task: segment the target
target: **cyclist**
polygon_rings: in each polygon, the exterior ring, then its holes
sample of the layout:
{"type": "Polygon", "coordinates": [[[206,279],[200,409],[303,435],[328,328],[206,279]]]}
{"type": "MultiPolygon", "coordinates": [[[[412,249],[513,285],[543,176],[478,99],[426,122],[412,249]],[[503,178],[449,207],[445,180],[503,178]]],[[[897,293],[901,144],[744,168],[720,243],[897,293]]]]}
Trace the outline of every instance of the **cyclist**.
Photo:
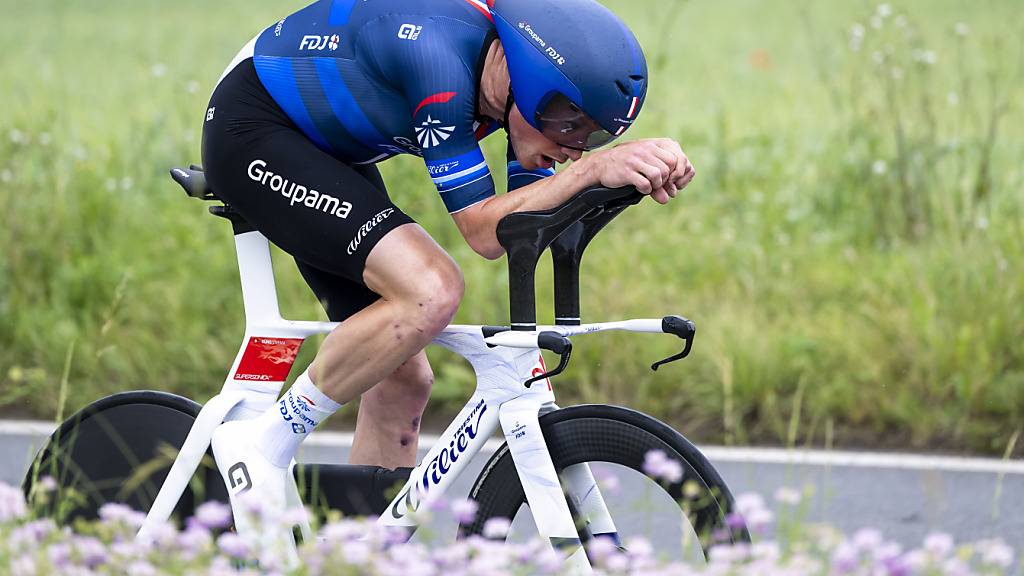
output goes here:
{"type": "Polygon", "coordinates": [[[251,417],[220,426],[212,444],[233,500],[250,489],[270,509],[283,509],[287,470],[302,440],[323,420],[346,403],[362,396],[350,462],[391,467],[415,465],[419,422],[434,380],[423,349],[452,319],[464,291],[460,268],[430,236],[393,203],[375,164],[401,153],[421,156],[446,208],[473,251],[494,260],[504,253],[496,238],[497,221],[511,212],[554,208],[586,188],[633,186],[665,205],[696,173],[678,144],[670,139],[642,140],[583,156],[619,137],[632,125],[644,104],[648,83],[646,61],[637,39],[617,17],[593,0],[320,0],[268,27],[241,50],[220,79],[206,111],[202,152],[207,178],[216,193],[290,256],[339,328],[327,337],[314,361],[280,400],[275,386],[237,382],[248,396],[228,419],[251,417]],[[501,127],[508,133],[508,193],[498,196],[478,142],[501,127]],[[554,165],[574,161],[556,174],[554,165]]]}

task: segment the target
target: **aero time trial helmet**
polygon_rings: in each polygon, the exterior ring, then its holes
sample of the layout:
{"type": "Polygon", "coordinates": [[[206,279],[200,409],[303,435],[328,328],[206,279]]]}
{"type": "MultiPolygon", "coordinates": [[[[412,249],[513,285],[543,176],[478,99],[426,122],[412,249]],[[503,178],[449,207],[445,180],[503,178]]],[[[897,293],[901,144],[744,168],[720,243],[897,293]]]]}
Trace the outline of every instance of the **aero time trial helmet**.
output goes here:
{"type": "Polygon", "coordinates": [[[625,132],[638,116],[647,92],[647,64],[641,46],[632,32],[616,15],[594,0],[494,0],[491,8],[498,34],[505,52],[515,102],[524,118],[548,138],[565,147],[581,150],[591,150],[607,144],[625,132]]]}

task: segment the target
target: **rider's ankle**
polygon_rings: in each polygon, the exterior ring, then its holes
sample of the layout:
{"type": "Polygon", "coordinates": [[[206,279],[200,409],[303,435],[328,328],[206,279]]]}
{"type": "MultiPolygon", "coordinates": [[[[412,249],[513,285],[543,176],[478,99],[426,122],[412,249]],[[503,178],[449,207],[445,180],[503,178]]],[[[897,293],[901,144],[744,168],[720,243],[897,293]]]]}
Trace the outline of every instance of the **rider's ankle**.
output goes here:
{"type": "Polygon", "coordinates": [[[286,467],[296,455],[300,444],[313,430],[319,424],[342,406],[328,397],[314,385],[307,372],[300,375],[292,386],[279,401],[264,412],[256,421],[260,429],[256,438],[258,448],[269,461],[279,467],[286,467]]]}

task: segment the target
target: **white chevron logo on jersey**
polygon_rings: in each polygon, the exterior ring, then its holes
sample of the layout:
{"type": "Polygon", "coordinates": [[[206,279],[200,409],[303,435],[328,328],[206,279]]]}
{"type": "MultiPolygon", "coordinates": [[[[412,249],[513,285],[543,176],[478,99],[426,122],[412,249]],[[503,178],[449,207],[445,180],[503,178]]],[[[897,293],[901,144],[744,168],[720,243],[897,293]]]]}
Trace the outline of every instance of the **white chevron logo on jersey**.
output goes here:
{"type": "Polygon", "coordinates": [[[455,130],[455,126],[439,126],[443,122],[433,119],[429,114],[427,118],[420,126],[414,128],[420,146],[424,149],[428,149],[434,147],[447,140],[455,130]]]}

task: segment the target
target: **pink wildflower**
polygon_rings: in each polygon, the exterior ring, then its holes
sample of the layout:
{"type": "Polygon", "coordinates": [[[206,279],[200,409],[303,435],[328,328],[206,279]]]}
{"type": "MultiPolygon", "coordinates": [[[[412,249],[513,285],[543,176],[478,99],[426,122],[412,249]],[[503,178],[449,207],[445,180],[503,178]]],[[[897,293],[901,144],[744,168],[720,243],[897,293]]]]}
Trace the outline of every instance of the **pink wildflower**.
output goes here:
{"type": "Polygon", "coordinates": [[[23,518],[27,514],[27,510],[25,500],[21,490],[12,487],[6,484],[0,483],[0,522],[7,522],[23,518]]]}
{"type": "Polygon", "coordinates": [[[511,522],[505,518],[492,518],[487,520],[484,526],[483,531],[485,538],[492,539],[502,539],[506,537],[511,527],[511,522]]]}
{"type": "Polygon", "coordinates": [[[231,525],[233,519],[230,506],[217,501],[208,501],[196,508],[194,518],[199,525],[207,529],[213,530],[226,528],[231,525]]]}
{"type": "Polygon", "coordinates": [[[476,501],[469,499],[465,499],[461,500],[457,500],[451,504],[451,511],[460,524],[467,524],[472,522],[475,518],[478,508],[478,504],[476,501]]]}

